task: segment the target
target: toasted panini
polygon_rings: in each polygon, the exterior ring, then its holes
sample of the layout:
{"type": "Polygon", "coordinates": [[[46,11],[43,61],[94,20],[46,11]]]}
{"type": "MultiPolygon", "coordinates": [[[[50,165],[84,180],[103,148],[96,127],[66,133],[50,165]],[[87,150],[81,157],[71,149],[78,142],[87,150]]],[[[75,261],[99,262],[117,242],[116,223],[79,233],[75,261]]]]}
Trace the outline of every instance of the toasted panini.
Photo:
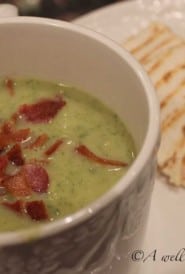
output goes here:
{"type": "Polygon", "coordinates": [[[137,60],[142,64],[150,77],[155,87],[159,101],[161,110],[161,142],[158,154],[158,163],[159,171],[166,177],[168,182],[177,186],[185,186],[185,40],[177,35],[168,27],[161,23],[153,23],[136,35],[131,37],[125,42],[123,46],[134,55],[137,60]]]}

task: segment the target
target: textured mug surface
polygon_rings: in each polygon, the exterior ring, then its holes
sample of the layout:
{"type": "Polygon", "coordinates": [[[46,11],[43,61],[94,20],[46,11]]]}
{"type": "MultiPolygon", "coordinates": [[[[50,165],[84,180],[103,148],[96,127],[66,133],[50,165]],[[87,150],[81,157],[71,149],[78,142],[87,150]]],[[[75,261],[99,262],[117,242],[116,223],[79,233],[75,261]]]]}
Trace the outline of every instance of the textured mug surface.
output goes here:
{"type": "Polygon", "coordinates": [[[27,77],[33,77],[63,82],[71,84],[87,91],[100,99],[113,109],[126,123],[135,141],[138,151],[138,156],[127,173],[113,188],[87,207],[72,215],[58,221],[35,228],[16,232],[0,234],[0,273],[13,274],[30,274],[34,273],[43,274],[72,274],[109,273],[109,267],[114,257],[119,257],[124,263],[124,274],[130,274],[132,263],[130,257],[130,252],[141,244],[145,229],[154,179],[159,131],[159,109],[152,85],[145,74],[135,60],[125,51],[108,39],[88,30],[68,23],[47,19],[21,17],[21,18],[0,19],[0,76],[27,77]]]}

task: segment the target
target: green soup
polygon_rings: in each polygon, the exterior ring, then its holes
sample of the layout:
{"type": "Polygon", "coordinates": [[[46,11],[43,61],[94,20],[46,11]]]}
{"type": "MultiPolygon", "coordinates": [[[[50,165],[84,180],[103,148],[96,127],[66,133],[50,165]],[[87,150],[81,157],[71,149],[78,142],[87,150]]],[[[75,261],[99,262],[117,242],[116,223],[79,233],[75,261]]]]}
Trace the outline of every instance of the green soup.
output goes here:
{"type": "Polygon", "coordinates": [[[85,93],[73,87],[61,84],[35,80],[19,80],[1,79],[0,84],[0,124],[1,128],[0,139],[0,222],[0,231],[9,231],[32,226],[47,221],[53,221],[73,213],[94,201],[112,187],[125,173],[134,159],[135,155],[135,149],[132,137],[119,117],[101,102],[85,93]],[[37,185],[45,179],[45,187],[39,189],[37,185]],[[29,184],[25,175],[25,165],[29,172],[29,184]],[[29,188],[28,192],[24,192],[24,184],[29,188]],[[43,204],[45,212],[38,213],[34,210],[43,211],[43,204]],[[42,202],[42,208],[36,206],[42,202]],[[30,201],[37,201],[36,205],[30,201]],[[46,110],[42,110],[45,105],[46,110]],[[31,166],[33,170],[29,171],[31,166]]]}

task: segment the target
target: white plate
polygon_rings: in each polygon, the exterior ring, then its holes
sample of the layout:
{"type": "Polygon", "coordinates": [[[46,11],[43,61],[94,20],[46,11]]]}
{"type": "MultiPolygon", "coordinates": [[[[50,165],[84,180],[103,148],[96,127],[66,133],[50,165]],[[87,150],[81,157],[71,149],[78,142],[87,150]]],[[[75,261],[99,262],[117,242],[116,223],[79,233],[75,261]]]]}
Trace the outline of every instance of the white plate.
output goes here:
{"type": "MultiPolygon", "coordinates": [[[[158,176],[154,189],[147,233],[144,245],[144,251],[146,256],[156,249],[156,254],[155,258],[151,256],[142,265],[141,274],[185,274],[185,262],[173,262],[175,261],[162,262],[161,259],[163,255],[176,255],[179,250],[185,247],[185,219],[184,215],[185,207],[185,190],[170,187],[158,176]]],[[[138,1],[124,2],[112,5],[89,14],[74,21],[76,23],[88,27],[105,35],[119,43],[123,42],[128,36],[136,32],[151,20],[161,20],[172,27],[177,32],[185,37],[185,0],[162,0],[138,0],[138,1]]],[[[117,272],[124,274],[124,270],[121,269],[117,272]]],[[[113,269],[112,274],[117,274],[113,269]]],[[[185,254],[183,258],[185,260],[185,254]]]]}

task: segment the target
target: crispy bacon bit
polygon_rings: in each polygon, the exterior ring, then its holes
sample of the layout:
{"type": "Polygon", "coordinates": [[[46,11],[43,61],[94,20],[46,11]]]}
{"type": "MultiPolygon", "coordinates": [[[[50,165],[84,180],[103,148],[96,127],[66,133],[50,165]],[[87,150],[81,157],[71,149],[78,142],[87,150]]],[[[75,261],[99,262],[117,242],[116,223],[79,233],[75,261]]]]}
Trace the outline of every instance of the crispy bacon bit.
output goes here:
{"type": "Polygon", "coordinates": [[[0,150],[4,150],[4,148],[5,148],[10,144],[12,143],[12,139],[10,135],[1,133],[0,136],[0,150]]]}
{"type": "Polygon", "coordinates": [[[13,96],[15,94],[14,85],[14,81],[11,79],[7,78],[6,80],[5,78],[5,85],[10,95],[13,96]]]}
{"type": "Polygon", "coordinates": [[[1,132],[5,134],[11,134],[14,130],[14,122],[12,121],[8,121],[6,122],[2,125],[1,132]]]}
{"type": "Polygon", "coordinates": [[[1,204],[7,208],[13,211],[14,212],[18,213],[19,214],[23,214],[24,210],[24,204],[22,200],[17,200],[17,201],[12,203],[8,202],[2,202],[1,204]]]}
{"type": "Polygon", "coordinates": [[[20,107],[19,109],[19,113],[24,116],[26,120],[35,123],[46,123],[48,122],[55,117],[58,112],[66,103],[62,98],[63,97],[57,97],[54,99],[44,99],[34,104],[29,105],[25,104],[20,107]]]}
{"type": "Polygon", "coordinates": [[[49,219],[46,207],[43,201],[42,200],[38,201],[26,202],[25,207],[27,213],[30,217],[33,220],[38,221],[43,220],[47,220],[49,219]]]}
{"type": "Polygon", "coordinates": [[[48,214],[47,209],[44,202],[42,200],[27,202],[25,202],[21,200],[17,200],[16,202],[2,202],[1,205],[14,212],[21,215],[25,214],[27,215],[33,220],[37,221],[48,220],[49,218],[48,214]]]}
{"type": "Polygon", "coordinates": [[[39,136],[36,138],[36,140],[28,147],[31,149],[43,146],[47,141],[48,139],[48,135],[47,134],[43,134],[39,136]]]}
{"type": "Polygon", "coordinates": [[[36,164],[27,164],[23,167],[23,171],[28,184],[33,191],[39,193],[43,193],[47,192],[49,185],[49,178],[48,174],[44,168],[40,165],[36,164]]]}
{"type": "Polygon", "coordinates": [[[28,128],[24,129],[22,129],[18,130],[13,133],[12,137],[15,142],[21,142],[25,140],[29,137],[30,131],[30,129],[28,128]]]}
{"type": "Polygon", "coordinates": [[[100,157],[96,155],[92,152],[84,145],[79,145],[75,150],[81,155],[93,161],[104,165],[108,165],[122,167],[126,166],[129,164],[120,161],[105,159],[100,157]]]}
{"type": "Polygon", "coordinates": [[[1,156],[0,157],[0,179],[4,174],[4,172],[8,164],[8,157],[5,155],[1,156]]]}
{"type": "Polygon", "coordinates": [[[29,128],[23,129],[15,130],[14,125],[15,125],[14,121],[10,120],[10,121],[4,123],[1,128],[0,131],[0,150],[2,150],[14,142],[21,142],[25,140],[29,137],[30,131],[30,129],[29,128]]]}
{"type": "Polygon", "coordinates": [[[5,122],[4,123],[1,127],[1,130],[0,131],[5,134],[10,134],[15,132],[15,126],[19,117],[17,113],[14,113],[11,117],[10,119],[5,122]]]}
{"type": "Polygon", "coordinates": [[[19,172],[19,173],[13,176],[10,176],[5,179],[2,183],[2,184],[6,189],[6,190],[14,196],[18,197],[25,196],[29,196],[32,192],[32,191],[26,180],[25,176],[24,176],[23,172],[19,172]]]}
{"type": "Polygon", "coordinates": [[[19,144],[15,144],[10,150],[7,154],[9,160],[17,166],[22,166],[24,163],[25,162],[22,154],[21,146],[19,144]]]}
{"type": "Polygon", "coordinates": [[[45,155],[48,156],[52,155],[55,151],[56,152],[57,149],[63,144],[63,140],[61,139],[58,140],[45,151],[45,155]]]}

